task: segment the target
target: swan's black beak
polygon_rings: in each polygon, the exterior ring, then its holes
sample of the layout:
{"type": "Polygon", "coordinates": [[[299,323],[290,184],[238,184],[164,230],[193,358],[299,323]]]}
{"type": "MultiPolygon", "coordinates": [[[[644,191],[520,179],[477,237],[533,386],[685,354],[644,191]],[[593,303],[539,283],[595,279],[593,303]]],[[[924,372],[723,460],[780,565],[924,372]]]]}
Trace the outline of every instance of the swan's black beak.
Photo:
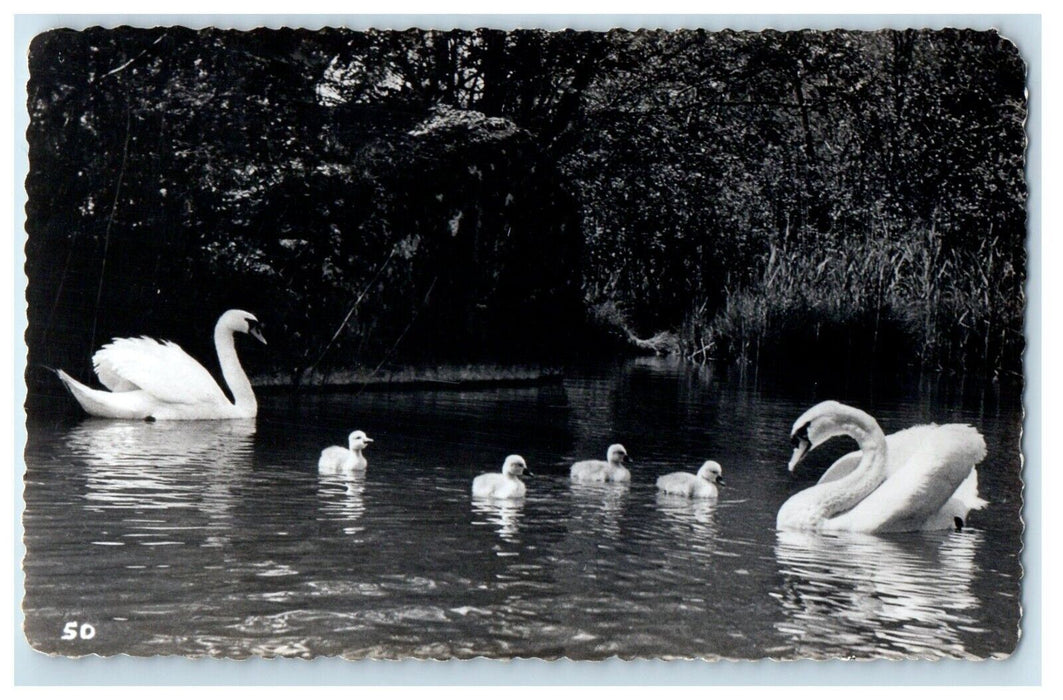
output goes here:
{"type": "Polygon", "coordinates": [[[788,464],[788,470],[792,473],[798,463],[802,460],[809,450],[811,445],[807,440],[801,440],[795,448],[788,464]]]}
{"type": "Polygon", "coordinates": [[[523,470],[522,475],[527,476],[533,477],[535,476],[526,466],[523,470]]]}
{"type": "Polygon", "coordinates": [[[717,476],[715,483],[720,486],[725,486],[726,484],[722,477],[717,476]]]}
{"type": "Polygon", "coordinates": [[[262,333],[263,324],[257,321],[248,319],[248,334],[260,341],[263,345],[268,345],[268,344],[262,333]]]}
{"type": "Polygon", "coordinates": [[[788,470],[792,473],[797,465],[805,456],[811,448],[811,443],[808,436],[808,425],[806,424],[796,431],[791,437],[791,441],[794,447],[794,451],[788,464],[788,470]]]}

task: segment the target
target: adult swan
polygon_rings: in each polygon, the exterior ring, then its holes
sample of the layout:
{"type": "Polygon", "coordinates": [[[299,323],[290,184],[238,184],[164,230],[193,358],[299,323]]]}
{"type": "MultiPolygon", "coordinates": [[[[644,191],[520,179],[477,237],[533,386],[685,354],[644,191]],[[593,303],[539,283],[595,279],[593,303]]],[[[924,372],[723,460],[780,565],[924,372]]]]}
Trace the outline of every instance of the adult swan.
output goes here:
{"type": "Polygon", "coordinates": [[[833,464],[816,485],[793,496],[782,505],[777,516],[777,528],[876,533],[948,529],[954,526],[961,527],[969,511],[987,505],[978,495],[976,465],[986,456],[986,447],[982,435],[971,426],[959,424],[915,426],[886,437],[873,417],[862,411],[831,400],[814,406],[796,421],[790,434],[795,450],[787,468],[792,472],[808,451],[835,436],[848,435],[857,441],[861,451],[848,454],[833,464]]]}
{"type": "Polygon", "coordinates": [[[207,370],[174,343],[158,341],[148,337],[116,339],[96,352],[93,358],[93,367],[100,381],[109,391],[91,389],[75,380],[62,370],[56,370],[60,378],[86,412],[93,416],[122,419],[192,420],[243,419],[256,417],[257,402],[251,385],[236,355],[234,336],[237,332],[249,334],[265,344],[259,322],[253,314],[239,310],[228,310],[220,317],[214,329],[214,340],[223,376],[235,400],[231,402],[207,370]]]}

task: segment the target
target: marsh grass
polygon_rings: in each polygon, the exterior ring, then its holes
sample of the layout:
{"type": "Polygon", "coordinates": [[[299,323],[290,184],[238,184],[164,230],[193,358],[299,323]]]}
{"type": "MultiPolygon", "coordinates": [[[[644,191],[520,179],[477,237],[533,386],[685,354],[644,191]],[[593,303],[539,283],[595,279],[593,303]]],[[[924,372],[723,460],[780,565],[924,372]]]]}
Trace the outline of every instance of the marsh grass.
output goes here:
{"type": "Polygon", "coordinates": [[[711,315],[704,302],[685,319],[680,335],[684,352],[694,360],[729,359],[760,364],[766,361],[842,367],[857,363],[884,366],[916,365],[922,369],[964,371],[981,368],[994,377],[1003,372],[1021,373],[1021,367],[1009,366],[1022,355],[1022,276],[1004,253],[1005,247],[991,231],[977,248],[947,246],[940,233],[931,227],[903,237],[868,233],[803,245],[772,241],[759,271],[749,283],[725,289],[723,304],[711,315]]]}

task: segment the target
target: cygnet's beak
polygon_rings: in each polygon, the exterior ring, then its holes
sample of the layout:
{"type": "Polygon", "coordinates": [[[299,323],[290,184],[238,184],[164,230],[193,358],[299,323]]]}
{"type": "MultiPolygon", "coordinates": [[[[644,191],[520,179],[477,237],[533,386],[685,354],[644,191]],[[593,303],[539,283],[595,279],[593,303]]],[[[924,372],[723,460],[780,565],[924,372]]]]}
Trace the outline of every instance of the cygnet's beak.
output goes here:
{"type": "Polygon", "coordinates": [[[522,475],[534,477],[535,475],[525,466],[522,471],[522,475]]]}
{"type": "Polygon", "coordinates": [[[723,480],[722,476],[717,476],[715,482],[717,485],[722,486],[726,485],[724,480],[723,480]]]}
{"type": "Polygon", "coordinates": [[[371,443],[375,441],[371,438],[367,436],[364,439],[363,437],[365,443],[371,443]]]}

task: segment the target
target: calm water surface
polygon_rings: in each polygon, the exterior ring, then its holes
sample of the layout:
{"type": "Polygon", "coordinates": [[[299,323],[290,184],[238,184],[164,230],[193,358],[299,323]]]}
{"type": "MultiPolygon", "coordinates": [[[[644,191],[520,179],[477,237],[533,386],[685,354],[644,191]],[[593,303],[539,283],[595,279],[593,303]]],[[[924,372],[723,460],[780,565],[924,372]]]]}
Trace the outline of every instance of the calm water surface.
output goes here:
{"type": "Polygon", "coordinates": [[[892,387],[889,396],[856,391],[788,390],[661,361],[640,361],[573,375],[557,386],[477,391],[416,391],[263,398],[256,422],[152,424],[91,419],[30,421],[25,484],[25,632],[40,651],[68,654],[404,657],[524,656],[590,658],[643,656],[728,658],[863,657],[994,657],[1013,652],[1018,639],[1021,568],[1020,408],[984,387],[957,392],[925,387],[892,387]],[[982,496],[992,502],[961,532],[881,536],[829,536],[775,532],[774,515],[787,496],[807,486],[852,443],[817,449],[796,479],[786,472],[789,427],[801,412],[824,397],[848,400],[872,411],[887,432],[920,422],[972,422],[985,434],[990,452],[980,469],[982,496]],[[675,470],[694,471],[708,457],[722,463],[727,486],[716,504],[657,495],[656,476],[675,470]],[[533,473],[523,502],[473,502],[468,491],[474,475],[500,469],[504,456],[522,453],[533,473]],[[576,458],[600,457],[610,442],[623,441],[634,461],[632,485],[579,486],[567,481],[567,465],[576,458]],[[317,474],[317,454],[357,427],[373,436],[367,474],[348,478],[317,474]],[[92,624],[92,639],[62,640],[65,623],[92,624]]]}

